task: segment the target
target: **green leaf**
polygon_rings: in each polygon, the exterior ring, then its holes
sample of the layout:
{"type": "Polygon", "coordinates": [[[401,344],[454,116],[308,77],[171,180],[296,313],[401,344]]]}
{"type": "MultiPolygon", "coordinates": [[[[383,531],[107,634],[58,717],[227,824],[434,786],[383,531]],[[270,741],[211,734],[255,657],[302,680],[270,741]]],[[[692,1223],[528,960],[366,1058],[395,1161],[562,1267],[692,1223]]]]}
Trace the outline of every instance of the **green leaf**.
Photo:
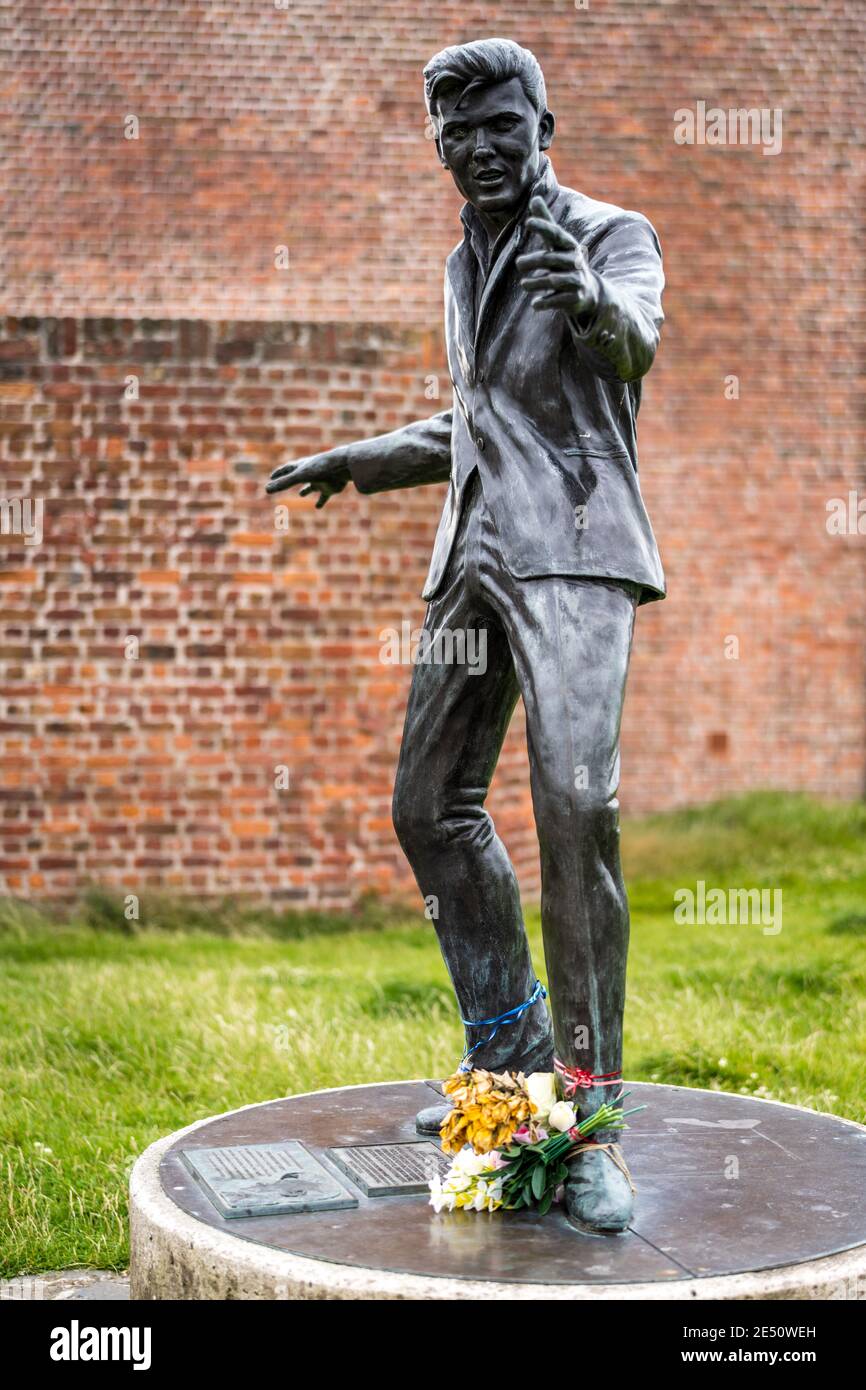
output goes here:
{"type": "Polygon", "coordinates": [[[539,1202],[538,1209],[540,1215],[544,1215],[549,1211],[553,1201],[554,1193],[550,1188],[543,1196],[539,1202]]]}
{"type": "Polygon", "coordinates": [[[547,1174],[543,1165],[539,1164],[533,1170],[531,1177],[531,1187],[532,1193],[536,1200],[540,1200],[544,1193],[547,1185],[547,1174]]]}

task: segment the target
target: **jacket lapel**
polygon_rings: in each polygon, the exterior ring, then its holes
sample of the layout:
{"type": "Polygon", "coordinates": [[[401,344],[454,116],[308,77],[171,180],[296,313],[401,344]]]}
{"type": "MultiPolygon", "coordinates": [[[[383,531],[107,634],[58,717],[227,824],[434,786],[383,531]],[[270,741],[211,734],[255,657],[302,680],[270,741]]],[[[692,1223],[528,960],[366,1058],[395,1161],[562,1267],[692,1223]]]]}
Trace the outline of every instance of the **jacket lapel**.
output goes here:
{"type": "Polygon", "coordinates": [[[448,257],[446,265],[453,296],[457,307],[460,326],[459,340],[455,345],[464,373],[468,375],[471,364],[466,354],[472,354],[475,335],[474,308],[474,281],[475,271],[474,254],[467,234],[466,239],[448,257]]]}
{"type": "Polygon", "coordinates": [[[513,230],[508,242],[502,249],[491,270],[484,286],[474,336],[474,350],[476,357],[482,330],[489,316],[491,302],[494,293],[514,257],[522,237],[523,225],[519,223],[513,230]]]}

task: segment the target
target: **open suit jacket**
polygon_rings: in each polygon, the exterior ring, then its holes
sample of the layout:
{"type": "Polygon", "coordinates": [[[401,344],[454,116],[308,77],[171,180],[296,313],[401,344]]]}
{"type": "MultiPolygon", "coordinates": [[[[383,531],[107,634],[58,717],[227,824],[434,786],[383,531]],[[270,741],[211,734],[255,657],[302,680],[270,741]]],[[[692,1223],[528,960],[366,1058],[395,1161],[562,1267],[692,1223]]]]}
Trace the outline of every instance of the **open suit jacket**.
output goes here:
{"type": "Polygon", "coordinates": [[[659,240],[647,218],[560,186],[546,157],[530,196],[541,195],[555,218],[583,245],[590,267],[600,276],[600,302],[588,322],[562,311],[534,311],[514,264],[519,249],[537,249],[525,228],[526,210],[518,216],[490,271],[475,313],[475,255],[470,238],[478,232],[477,212],[467,203],[462,212],[465,238],[447,259],[445,283],[445,329],[453,398],[452,409],[383,436],[347,446],[344,454],[356,487],[363,493],[449,480],[449,488],[422,597],[434,598],[444,574],[457,529],[467,481],[477,466],[508,571],[519,580],[553,575],[626,579],[642,587],[641,602],[664,597],[664,577],[653,533],[641,496],[637,469],[636,424],[643,376],[652,364],[663,319],[661,298],[664,281],[659,240]]]}

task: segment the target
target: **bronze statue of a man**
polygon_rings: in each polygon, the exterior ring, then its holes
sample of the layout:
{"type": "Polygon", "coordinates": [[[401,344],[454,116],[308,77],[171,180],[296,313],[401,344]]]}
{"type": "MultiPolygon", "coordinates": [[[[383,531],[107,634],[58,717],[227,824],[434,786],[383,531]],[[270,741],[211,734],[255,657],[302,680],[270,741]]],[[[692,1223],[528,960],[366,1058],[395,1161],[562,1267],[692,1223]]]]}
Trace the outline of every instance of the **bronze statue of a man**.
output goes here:
{"type": "MultiPolygon", "coordinates": [[[[658,347],[664,278],[658,237],[646,218],[559,185],[546,153],[555,132],[540,65],[529,51],[506,39],[490,39],[444,49],[425,67],[425,94],[440,159],[465,199],[462,241],[446,261],[445,326],[454,406],[426,421],[276,468],[269,492],[300,484],[323,505],[351,480],[362,493],[448,481],[449,486],[425,588],[427,633],[475,629],[486,634],[485,668],[426,660],[414,668],[394,797],[394,826],[424,896],[438,898],[437,933],[466,1027],[468,1065],[499,1071],[555,1071],[583,1117],[621,1092],[622,1031],[629,918],[618,848],[619,729],[636,607],[664,596],[664,576],[637,478],[636,429],[642,382],[658,347]],[[530,959],[515,874],[484,803],[517,698],[524,701],[533,803],[541,855],[543,932],[553,1025],[530,959]]],[[[575,1225],[592,1232],[621,1232],[631,1219],[633,1187],[619,1149],[599,1146],[571,1159],[565,1207],[575,1225]]],[[[442,1106],[417,1118],[421,1130],[438,1129],[442,1106]]]]}

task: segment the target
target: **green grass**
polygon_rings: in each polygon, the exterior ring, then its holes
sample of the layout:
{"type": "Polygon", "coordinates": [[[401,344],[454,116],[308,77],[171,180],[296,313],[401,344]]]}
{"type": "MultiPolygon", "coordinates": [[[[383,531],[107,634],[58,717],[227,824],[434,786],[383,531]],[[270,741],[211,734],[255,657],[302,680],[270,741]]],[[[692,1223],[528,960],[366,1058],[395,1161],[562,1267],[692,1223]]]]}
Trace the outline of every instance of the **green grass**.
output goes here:
{"type": "MultiPolygon", "coordinates": [[[[0,1150],[2,1157],[0,1252],[5,1275],[76,1265],[123,1267],[126,1259],[126,1185],[134,1158],[154,1139],[203,1116],[290,1092],[345,1083],[448,1074],[461,1054],[461,1031],[431,926],[418,911],[366,905],[361,913],[327,918],[163,901],[143,902],[142,923],[126,922],[117,899],[94,890],[65,921],[13,902],[0,909],[0,1150]]],[[[624,825],[623,840],[633,919],[625,1069],[630,1077],[746,1092],[811,1106],[866,1122],[866,808],[767,794],[624,825]],[[780,935],[763,936],[760,926],[683,926],[672,922],[673,891],[701,878],[710,886],[783,888],[784,916],[780,935]]],[[[537,966],[543,968],[537,913],[528,921],[537,966]]]]}

